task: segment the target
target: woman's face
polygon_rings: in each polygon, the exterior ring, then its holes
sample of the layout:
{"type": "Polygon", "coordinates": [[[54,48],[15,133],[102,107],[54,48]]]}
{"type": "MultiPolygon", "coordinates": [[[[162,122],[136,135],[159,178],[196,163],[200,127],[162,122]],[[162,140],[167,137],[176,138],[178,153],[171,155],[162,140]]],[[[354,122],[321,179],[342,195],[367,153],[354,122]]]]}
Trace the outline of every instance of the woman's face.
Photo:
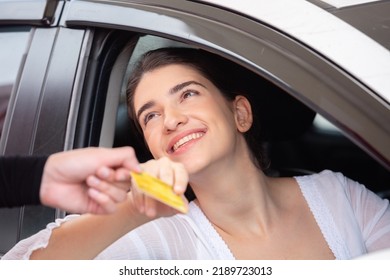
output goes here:
{"type": "Polygon", "coordinates": [[[209,166],[218,162],[231,163],[229,155],[233,155],[238,141],[244,141],[241,133],[237,130],[234,106],[234,102],[228,102],[214,85],[197,71],[190,67],[176,64],[158,68],[144,74],[135,91],[134,98],[134,107],[137,119],[143,131],[146,142],[154,158],[167,157],[174,161],[183,163],[190,175],[200,171],[209,166]]]}

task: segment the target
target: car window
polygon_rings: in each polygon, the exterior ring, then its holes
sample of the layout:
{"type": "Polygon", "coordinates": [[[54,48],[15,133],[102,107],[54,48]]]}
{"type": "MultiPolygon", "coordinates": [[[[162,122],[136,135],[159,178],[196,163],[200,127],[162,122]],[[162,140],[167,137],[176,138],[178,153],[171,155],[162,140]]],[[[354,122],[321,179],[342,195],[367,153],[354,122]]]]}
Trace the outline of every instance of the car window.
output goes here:
{"type": "Polygon", "coordinates": [[[341,132],[338,128],[321,115],[319,114],[317,114],[313,122],[313,124],[314,128],[318,130],[324,132],[322,133],[327,133],[340,134],[341,132]]]}
{"type": "MultiPolygon", "coordinates": [[[[296,175],[314,172],[319,172],[325,169],[329,169],[342,172],[351,178],[361,182],[377,193],[383,196],[388,196],[382,192],[388,188],[382,183],[389,179],[390,175],[386,169],[369,157],[366,152],[360,148],[345,135],[344,131],[334,124],[324,116],[317,112],[312,120],[312,126],[306,126],[305,130],[298,129],[299,125],[297,120],[295,127],[302,133],[288,133],[288,138],[270,142],[267,143],[267,152],[271,160],[271,174],[280,175],[278,174],[296,175]],[[371,176],[374,172],[377,176],[371,176]]],[[[151,49],[168,46],[184,46],[191,47],[191,45],[151,35],[142,35],[137,42],[129,58],[127,69],[121,74],[123,83],[119,90],[120,92],[119,104],[117,108],[116,128],[113,146],[119,146],[130,145],[136,148],[137,154],[141,161],[148,160],[151,156],[144,145],[144,143],[135,137],[134,129],[127,118],[126,89],[127,79],[133,68],[135,60],[143,53],[151,49]]],[[[106,107],[105,112],[113,112],[113,110],[106,107]]],[[[116,64],[123,64],[119,58],[116,64]]],[[[288,117],[294,118],[297,116],[290,116],[288,117]]],[[[112,127],[113,123],[107,126],[112,127]]],[[[282,115],[282,120],[286,118],[282,115]]],[[[284,125],[282,131],[286,129],[284,125]]],[[[283,121],[279,123],[283,125],[283,121]]]]}
{"type": "Polygon", "coordinates": [[[29,37],[29,28],[9,28],[0,28],[0,59],[2,66],[0,69],[0,133],[2,131],[8,104],[12,91],[17,81],[19,69],[27,48],[29,37]]]}

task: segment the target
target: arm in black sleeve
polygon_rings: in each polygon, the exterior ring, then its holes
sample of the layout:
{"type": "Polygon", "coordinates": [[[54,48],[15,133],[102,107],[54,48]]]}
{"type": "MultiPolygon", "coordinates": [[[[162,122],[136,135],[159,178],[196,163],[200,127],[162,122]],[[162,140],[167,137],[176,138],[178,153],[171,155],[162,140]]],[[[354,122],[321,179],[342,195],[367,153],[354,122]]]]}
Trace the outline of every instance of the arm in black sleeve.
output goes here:
{"type": "Polygon", "coordinates": [[[40,204],[40,197],[39,197],[41,181],[44,167],[48,157],[44,156],[11,156],[9,157],[0,157],[0,207],[15,207],[25,205],[35,205],[40,204]]]}

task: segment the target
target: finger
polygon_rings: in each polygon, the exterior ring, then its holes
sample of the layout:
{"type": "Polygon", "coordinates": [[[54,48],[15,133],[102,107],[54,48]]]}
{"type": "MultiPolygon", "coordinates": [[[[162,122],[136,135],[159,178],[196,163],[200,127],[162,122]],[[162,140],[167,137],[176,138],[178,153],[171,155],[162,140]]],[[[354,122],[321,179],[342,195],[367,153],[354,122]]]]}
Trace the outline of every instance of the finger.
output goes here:
{"type": "Polygon", "coordinates": [[[105,166],[104,166],[97,168],[96,175],[101,179],[107,181],[113,181],[115,180],[116,172],[112,169],[105,166]]]}
{"type": "Polygon", "coordinates": [[[121,202],[125,200],[127,196],[127,193],[129,189],[128,184],[120,183],[112,183],[101,180],[95,176],[92,175],[87,178],[86,182],[87,186],[96,190],[106,195],[111,199],[116,202],[121,202]]]}
{"type": "Polygon", "coordinates": [[[115,170],[115,181],[126,182],[130,182],[131,180],[131,174],[129,170],[124,168],[117,168],[119,169],[115,170]]]}
{"type": "Polygon", "coordinates": [[[174,167],[174,172],[175,176],[174,179],[173,188],[174,192],[180,195],[184,194],[185,191],[188,185],[189,178],[188,173],[185,168],[184,165],[180,164],[175,164],[174,167]]]}
{"type": "Polygon", "coordinates": [[[159,171],[160,167],[158,161],[154,160],[150,160],[142,164],[141,165],[142,170],[151,175],[157,177],[159,176],[159,171]]]}
{"type": "Polygon", "coordinates": [[[110,197],[105,194],[100,192],[95,189],[92,188],[88,189],[88,196],[95,202],[100,206],[98,207],[94,207],[95,210],[91,210],[90,213],[95,214],[110,214],[115,212],[117,208],[116,203],[110,199],[110,197]]]}
{"type": "Polygon", "coordinates": [[[113,149],[117,152],[120,159],[123,159],[122,165],[132,171],[138,172],[138,173],[142,171],[140,164],[136,156],[134,149],[131,147],[121,147],[119,148],[115,148],[113,149]]]}
{"type": "Polygon", "coordinates": [[[97,170],[97,174],[96,175],[101,179],[108,182],[115,183],[115,186],[123,190],[128,191],[130,190],[131,178],[130,172],[126,169],[122,168],[119,168],[116,170],[111,169],[107,167],[102,167],[97,170]]]}
{"type": "Polygon", "coordinates": [[[165,164],[161,165],[160,170],[159,168],[158,178],[167,184],[171,186],[175,185],[174,184],[174,181],[175,171],[172,164],[168,165],[163,165],[165,164]]]}

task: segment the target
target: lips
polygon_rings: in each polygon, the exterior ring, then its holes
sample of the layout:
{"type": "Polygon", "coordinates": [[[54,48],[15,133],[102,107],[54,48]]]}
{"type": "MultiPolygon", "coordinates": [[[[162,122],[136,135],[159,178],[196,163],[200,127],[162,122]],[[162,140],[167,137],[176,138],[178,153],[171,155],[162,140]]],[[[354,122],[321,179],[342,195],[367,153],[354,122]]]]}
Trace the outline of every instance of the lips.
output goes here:
{"type": "Polygon", "coordinates": [[[169,152],[172,153],[176,151],[181,147],[192,141],[200,138],[204,136],[205,132],[203,131],[195,131],[197,132],[188,133],[183,136],[178,136],[173,139],[173,141],[171,141],[172,144],[168,146],[170,147],[169,152]]]}

